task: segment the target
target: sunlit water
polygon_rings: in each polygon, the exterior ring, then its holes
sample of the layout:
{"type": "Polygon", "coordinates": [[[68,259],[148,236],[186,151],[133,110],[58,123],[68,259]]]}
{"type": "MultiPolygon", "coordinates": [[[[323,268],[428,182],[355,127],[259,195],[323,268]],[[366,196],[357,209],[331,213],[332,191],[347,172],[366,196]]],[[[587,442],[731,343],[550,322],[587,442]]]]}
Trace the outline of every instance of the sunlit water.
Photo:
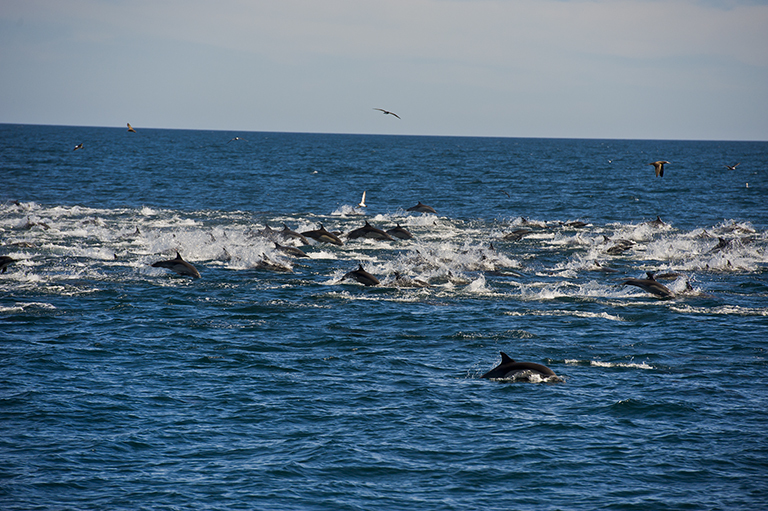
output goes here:
{"type": "Polygon", "coordinates": [[[768,143],[400,137],[114,129],[0,125],[0,254],[16,259],[0,277],[0,509],[565,509],[760,509],[768,504],[768,143]],[[551,367],[565,383],[492,381],[479,377],[500,362],[499,352],[551,367]],[[339,234],[344,245],[277,240],[305,251],[306,259],[281,253],[267,229],[283,230],[283,224],[298,232],[324,227],[339,234]],[[346,234],[367,222],[384,230],[400,225],[413,233],[413,240],[348,239],[346,234]],[[676,297],[664,300],[622,282],[656,271],[676,297]],[[175,257],[177,251],[201,272],[198,280],[150,264],[175,257]],[[343,277],[361,264],[382,283],[372,288],[343,277]],[[669,160],[664,178],[656,178],[649,161],[669,160]],[[406,211],[419,201],[435,207],[437,214],[406,211]],[[431,286],[400,287],[395,273],[431,286]],[[356,207],[365,190],[367,208],[356,207]]]}

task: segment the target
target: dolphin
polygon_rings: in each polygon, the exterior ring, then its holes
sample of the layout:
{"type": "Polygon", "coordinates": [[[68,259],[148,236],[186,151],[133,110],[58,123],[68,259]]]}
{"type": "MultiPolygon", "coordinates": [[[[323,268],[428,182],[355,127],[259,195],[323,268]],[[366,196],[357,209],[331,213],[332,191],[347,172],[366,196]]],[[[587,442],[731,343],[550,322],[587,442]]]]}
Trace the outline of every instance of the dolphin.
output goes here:
{"type": "Polygon", "coordinates": [[[186,275],[195,278],[200,278],[201,276],[197,269],[190,263],[182,259],[182,258],[177,250],[175,259],[159,261],[151,264],[152,267],[159,267],[166,268],[175,272],[180,275],[186,275]]]}
{"type": "Polygon", "coordinates": [[[656,281],[653,272],[647,272],[647,279],[629,279],[622,283],[622,285],[631,285],[639,287],[646,291],[662,298],[674,298],[674,294],[664,285],[656,281]]]}
{"type": "Polygon", "coordinates": [[[342,281],[348,278],[353,278],[366,286],[377,286],[380,282],[376,277],[364,270],[362,264],[360,264],[358,269],[351,271],[347,273],[342,277],[342,281]]]}
{"type": "Polygon", "coordinates": [[[392,284],[396,287],[411,288],[423,288],[432,287],[429,283],[419,279],[412,279],[404,276],[397,271],[395,271],[394,274],[395,278],[392,284]]]}
{"type": "Polygon", "coordinates": [[[348,239],[354,239],[362,237],[366,238],[384,240],[394,240],[391,236],[384,231],[375,227],[371,226],[367,220],[363,227],[356,229],[347,234],[348,239]]]}
{"type": "Polygon", "coordinates": [[[386,233],[393,237],[401,239],[412,239],[413,235],[409,231],[402,227],[401,227],[399,223],[395,227],[387,230],[386,233]]]}
{"type": "Polygon", "coordinates": [[[657,161],[647,164],[655,167],[655,173],[656,177],[663,177],[664,173],[664,166],[665,164],[669,164],[671,162],[665,161],[657,161]]]}
{"type": "Polygon", "coordinates": [[[330,232],[325,229],[321,222],[320,228],[316,230],[307,231],[300,233],[303,235],[321,242],[334,244],[340,246],[344,245],[340,238],[336,235],[330,232]]]}
{"type": "Polygon", "coordinates": [[[482,375],[481,378],[490,379],[525,379],[530,380],[531,376],[536,375],[543,379],[547,379],[551,378],[560,382],[560,378],[549,368],[541,364],[529,362],[517,362],[511,358],[504,352],[500,352],[501,356],[501,361],[499,365],[482,375]]]}
{"type": "Polygon", "coordinates": [[[411,207],[406,210],[407,211],[412,211],[426,213],[435,213],[436,215],[436,210],[432,207],[424,204],[419,201],[416,206],[411,207]]]}
{"type": "Polygon", "coordinates": [[[17,261],[17,260],[12,258],[8,256],[0,256],[0,273],[4,273],[7,271],[7,267],[11,264],[17,261]]]}
{"type": "Polygon", "coordinates": [[[281,252],[288,255],[295,257],[309,257],[305,252],[298,248],[289,246],[284,246],[279,244],[278,242],[274,241],[275,248],[281,252]]]}
{"type": "Polygon", "coordinates": [[[280,231],[280,235],[284,241],[290,239],[296,239],[300,241],[303,245],[310,245],[306,237],[299,233],[290,229],[285,223],[283,223],[284,229],[280,231]]]}

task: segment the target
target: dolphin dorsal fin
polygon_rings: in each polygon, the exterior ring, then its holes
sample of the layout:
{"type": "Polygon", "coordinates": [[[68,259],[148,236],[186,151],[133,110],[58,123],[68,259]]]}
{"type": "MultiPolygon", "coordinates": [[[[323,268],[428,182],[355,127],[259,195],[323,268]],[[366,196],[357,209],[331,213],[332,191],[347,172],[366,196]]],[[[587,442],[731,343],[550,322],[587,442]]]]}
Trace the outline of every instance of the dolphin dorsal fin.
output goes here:
{"type": "Polygon", "coordinates": [[[500,352],[500,354],[502,358],[501,363],[503,364],[510,363],[514,363],[515,361],[505,353],[504,352],[500,352]]]}
{"type": "Polygon", "coordinates": [[[183,260],[179,252],[177,250],[176,252],[176,259],[181,260],[183,260]]]}
{"type": "Polygon", "coordinates": [[[655,276],[654,278],[655,272],[646,272],[648,280],[652,280],[655,281],[655,276]]]}

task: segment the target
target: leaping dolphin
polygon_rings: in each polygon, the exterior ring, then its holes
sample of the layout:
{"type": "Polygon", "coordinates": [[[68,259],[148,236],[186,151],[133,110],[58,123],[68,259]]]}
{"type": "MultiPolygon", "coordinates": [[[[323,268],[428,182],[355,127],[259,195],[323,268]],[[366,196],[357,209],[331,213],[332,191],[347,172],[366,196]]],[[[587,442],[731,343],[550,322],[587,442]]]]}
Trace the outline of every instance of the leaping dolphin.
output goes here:
{"type": "Polygon", "coordinates": [[[362,228],[355,229],[347,234],[348,239],[354,239],[362,237],[371,239],[386,240],[393,241],[392,237],[384,231],[370,225],[368,221],[367,220],[362,228]]]}
{"type": "Polygon", "coordinates": [[[402,227],[397,223],[396,227],[387,230],[386,233],[396,238],[403,239],[412,239],[413,235],[406,229],[402,227]]]}
{"type": "Polygon", "coordinates": [[[654,166],[655,170],[655,173],[656,177],[663,177],[664,173],[664,164],[668,164],[671,162],[665,161],[657,161],[647,164],[654,166]]]}
{"type": "Polygon", "coordinates": [[[406,210],[407,211],[412,211],[426,213],[435,213],[436,215],[436,210],[432,207],[424,204],[419,201],[416,206],[411,207],[406,210]]]}
{"type": "Polygon", "coordinates": [[[7,267],[11,264],[18,261],[8,256],[0,256],[0,273],[4,273],[7,271],[7,267]]]}
{"type": "Polygon", "coordinates": [[[284,229],[280,231],[280,235],[284,241],[290,239],[296,239],[300,241],[303,245],[310,245],[306,237],[299,233],[290,229],[285,223],[283,223],[284,229]]]}
{"type": "Polygon", "coordinates": [[[502,358],[499,365],[482,375],[481,378],[492,379],[501,379],[530,380],[531,376],[536,375],[543,379],[550,379],[560,381],[560,378],[549,368],[541,364],[529,362],[517,362],[504,352],[500,352],[502,358]]]}
{"type": "Polygon", "coordinates": [[[325,229],[321,222],[319,229],[308,231],[300,233],[305,236],[316,240],[317,241],[321,242],[334,244],[340,246],[344,245],[340,238],[336,235],[330,232],[325,229]]]}
{"type": "Polygon", "coordinates": [[[664,285],[656,281],[653,272],[647,272],[647,279],[629,279],[622,283],[622,285],[633,285],[662,298],[674,298],[675,295],[664,285]]]}
{"type": "Polygon", "coordinates": [[[351,271],[347,273],[342,277],[342,281],[348,278],[353,278],[362,284],[366,286],[377,286],[380,282],[376,277],[364,270],[362,264],[359,264],[359,269],[351,271]]]}
{"type": "Polygon", "coordinates": [[[190,276],[194,278],[200,278],[201,276],[197,269],[190,263],[182,259],[181,256],[177,250],[175,259],[158,261],[150,265],[153,267],[159,267],[166,268],[175,272],[180,275],[190,276]]]}

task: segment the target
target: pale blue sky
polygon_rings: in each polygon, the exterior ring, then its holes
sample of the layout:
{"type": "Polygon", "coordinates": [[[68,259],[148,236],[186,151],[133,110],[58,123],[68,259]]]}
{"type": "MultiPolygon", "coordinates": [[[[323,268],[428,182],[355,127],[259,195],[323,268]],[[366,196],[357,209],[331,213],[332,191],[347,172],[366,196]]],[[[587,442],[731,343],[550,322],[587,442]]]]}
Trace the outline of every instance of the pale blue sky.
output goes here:
{"type": "Polygon", "coordinates": [[[0,123],[120,126],[261,131],[536,137],[768,140],[768,1],[706,0],[223,0],[0,0],[0,123]],[[402,120],[374,111],[376,106],[398,113],[402,120]]]}

